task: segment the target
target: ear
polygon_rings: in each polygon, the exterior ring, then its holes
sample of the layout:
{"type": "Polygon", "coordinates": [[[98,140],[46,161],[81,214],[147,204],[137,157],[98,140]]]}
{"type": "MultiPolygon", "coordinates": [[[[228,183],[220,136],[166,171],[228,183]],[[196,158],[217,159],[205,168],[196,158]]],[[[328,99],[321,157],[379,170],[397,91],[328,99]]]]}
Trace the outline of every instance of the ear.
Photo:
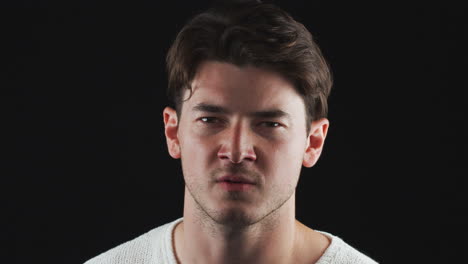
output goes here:
{"type": "Polygon", "coordinates": [[[304,167],[311,167],[315,165],[319,158],[321,154],[325,140],[328,131],[329,123],[329,119],[323,118],[312,122],[309,134],[307,140],[307,144],[304,155],[303,162],[304,167]]]}
{"type": "Polygon", "coordinates": [[[181,157],[179,140],[178,137],[178,121],[177,114],[175,110],[169,107],[166,107],[163,112],[163,115],[165,127],[165,134],[169,155],[175,159],[179,159],[181,157]]]}

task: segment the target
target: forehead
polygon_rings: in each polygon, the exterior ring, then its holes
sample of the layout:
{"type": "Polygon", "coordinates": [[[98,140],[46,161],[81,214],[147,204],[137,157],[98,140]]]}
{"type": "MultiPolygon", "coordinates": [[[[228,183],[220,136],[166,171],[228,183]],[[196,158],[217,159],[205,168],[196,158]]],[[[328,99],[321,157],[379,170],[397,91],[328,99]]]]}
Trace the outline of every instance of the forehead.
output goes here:
{"type": "MultiPolygon", "coordinates": [[[[288,110],[294,114],[304,114],[299,111],[304,109],[304,103],[301,97],[290,82],[279,74],[275,72],[252,66],[239,67],[229,63],[210,61],[202,63],[198,68],[192,84],[192,96],[183,104],[192,106],[202,103],[221,105],[236,111],[252,111],[270,108],[278,108],[284,111],[288,110]]],[[[190,94],[189,91],[186,96],[190,94]]]]}

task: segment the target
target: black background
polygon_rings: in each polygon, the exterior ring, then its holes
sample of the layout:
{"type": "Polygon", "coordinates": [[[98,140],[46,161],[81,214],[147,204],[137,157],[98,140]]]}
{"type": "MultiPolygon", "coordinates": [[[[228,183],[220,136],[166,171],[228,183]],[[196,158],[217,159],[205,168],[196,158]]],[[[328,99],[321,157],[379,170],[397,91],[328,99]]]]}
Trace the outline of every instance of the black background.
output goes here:
{"type": "MultiPolygon", "coordinates": [[[[130,1],[124,4],[86,1],[60,3],[24,1],[3,8],[4,16],[2,43],[7,44],[2,77],[8,84],[2,87],[2,105],[14,112],[14,126],[4,125],[3,131],[13,127],[14,151],[2,157],[2,166],[14,172],[3,175],[2,207],[7,208],[1,239],[5,243],[6,263],[79,263],[153,228],[182,216],[183,184],[179,163],[168,156],[163,132],[162,111],[168,102],[165,96],[166,85],[165,55],[176,34],[190,17],[209,6],[210,1],[174,1],[165,2],[151,1],[130,1]]],[[[310,30],[332,67],[335,83],[329,102],[331,125],[322,157],[314,168],[303,170],[297,191],[297,218],[312,228],[333,233],[379,262],[390,263],[459,263],[464,247],[466,206],[460,202],[465,196],[464,131],[462,69],[455,66],[463,60],[455,50],[461,46],[461,26],[457,21],[463,11],[454,7],[426,3],[422,6],[398,5],[392,2],[356,3],[349,1],[274,1],[310,30]]]]}

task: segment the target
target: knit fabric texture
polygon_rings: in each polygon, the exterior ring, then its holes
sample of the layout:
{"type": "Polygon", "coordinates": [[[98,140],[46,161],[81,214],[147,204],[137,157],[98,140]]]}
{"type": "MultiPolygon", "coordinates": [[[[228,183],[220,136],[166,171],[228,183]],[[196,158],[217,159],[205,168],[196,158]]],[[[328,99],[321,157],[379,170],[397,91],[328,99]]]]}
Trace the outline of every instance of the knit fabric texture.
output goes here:
{"type": "MultiPolygon", "coordinates": [[[[184,219],[179,217],[179,219],[156,228],[130,241],[124,243],[85,262],[85,264],[178,264],[174,253],[172,233],[176,225],[184,219]]],[[[340,238],[331,234],[326,232],[318,231],[332,240],[329,246],[316,264],[376,264],[376,262],[347,244],[340,238]]]]}

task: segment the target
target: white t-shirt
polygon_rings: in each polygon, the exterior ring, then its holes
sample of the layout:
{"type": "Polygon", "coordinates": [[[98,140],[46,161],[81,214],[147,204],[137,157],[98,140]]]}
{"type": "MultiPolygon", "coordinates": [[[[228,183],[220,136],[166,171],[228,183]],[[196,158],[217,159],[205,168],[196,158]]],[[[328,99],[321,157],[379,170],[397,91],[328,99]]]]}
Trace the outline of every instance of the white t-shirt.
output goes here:
{"type": "MultiPolygon", "coordinates": [[[[85,264],[177,264],[173,248],[172,234],[175,226],[184,219],[181,218],[174,221],[158,227],[134,239],[124,243],[85,262],[85,264]]],[[[315,264],[375,264],[376,262],[358,251],[346,243],[338,237],[325,232],[318,231],[325,235],[331,239],[331,243],[322,256],[315,264]]]]}

